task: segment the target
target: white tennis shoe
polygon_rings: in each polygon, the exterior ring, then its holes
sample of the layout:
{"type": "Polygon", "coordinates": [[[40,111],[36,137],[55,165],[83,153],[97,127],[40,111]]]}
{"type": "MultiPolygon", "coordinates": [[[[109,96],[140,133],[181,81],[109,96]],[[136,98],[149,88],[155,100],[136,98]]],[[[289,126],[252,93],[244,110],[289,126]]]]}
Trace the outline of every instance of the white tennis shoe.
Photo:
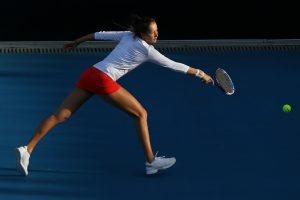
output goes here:
{"type": "Polygon", "coordinates": [[[147,162],[146,163],[146,174],[149,175],[157,173],[159,170],[163,170],[168,168],[174,165],[176,161],[176,158],[174,157],[169,158],[165,158],[165,156],[157,157],[157,152],[154,159],[151,163],[147,162]]]}
{"type": "Polygon", "coordinates": [[[30,155],[27,150],[27,146],[22,146],[18,148],[16,148],[16,161],[18,173],[19,171],[22,175],[27,176],[28,174],[28,168],[30,155]]]}

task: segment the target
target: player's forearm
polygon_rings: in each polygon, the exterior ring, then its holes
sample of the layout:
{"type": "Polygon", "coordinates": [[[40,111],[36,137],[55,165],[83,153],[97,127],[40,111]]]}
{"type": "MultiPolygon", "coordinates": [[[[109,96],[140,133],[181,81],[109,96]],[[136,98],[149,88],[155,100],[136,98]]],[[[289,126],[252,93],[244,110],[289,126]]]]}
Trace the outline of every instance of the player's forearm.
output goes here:
{"type": "Polygon", "coordinates": [[[95,40],[94,33],[89,33],[91,34],[88,34],[76,39],[77,40],[73,40],[78,44],[79,44],[83,42],[88,41],[95,40]]]}
{"type": "Polygon", "coordinates": [[[191,75],[198,76],[201,78],[203,78],[205,74],[202,70],[191,67],[190,66],[187,72],[187,74],[191,75]]]}

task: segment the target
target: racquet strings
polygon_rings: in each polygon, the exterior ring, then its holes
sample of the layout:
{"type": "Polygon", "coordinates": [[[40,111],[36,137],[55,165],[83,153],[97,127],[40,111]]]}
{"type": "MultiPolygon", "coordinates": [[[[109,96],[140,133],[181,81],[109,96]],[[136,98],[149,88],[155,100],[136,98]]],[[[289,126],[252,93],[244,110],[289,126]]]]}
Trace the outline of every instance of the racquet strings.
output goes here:
{"type": "Polygon", "coordinates": [[[219,68],[219,69],[216,70],[216,79],[219,86],[226,94],[230,95],[234,93],[234,86],[232,81],[230,77],[224,70],[219,68]]]}

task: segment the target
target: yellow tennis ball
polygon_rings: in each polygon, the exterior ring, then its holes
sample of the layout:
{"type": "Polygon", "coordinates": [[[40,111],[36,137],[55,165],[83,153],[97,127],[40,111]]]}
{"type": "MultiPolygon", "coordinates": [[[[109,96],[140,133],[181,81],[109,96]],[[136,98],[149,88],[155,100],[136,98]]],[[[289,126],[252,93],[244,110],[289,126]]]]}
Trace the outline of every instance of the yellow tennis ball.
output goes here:
{"type": "Polygon", "coordinates": [[[283,112],[287,113],[291,111],[291,106],[289,104],[285,104],[282,109],[283,109],[283,112]]]}

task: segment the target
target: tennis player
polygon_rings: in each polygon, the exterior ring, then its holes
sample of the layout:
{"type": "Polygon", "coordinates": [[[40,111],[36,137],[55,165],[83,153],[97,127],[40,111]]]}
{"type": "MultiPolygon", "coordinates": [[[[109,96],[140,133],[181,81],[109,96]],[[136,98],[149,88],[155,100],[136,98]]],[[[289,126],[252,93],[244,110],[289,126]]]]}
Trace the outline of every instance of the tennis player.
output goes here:
{"type": "Polygon", "coordinates": [[[28,169],[30,156],[38,143],[52,128],[70,118],[72,114],[93,95],[99,95],[112,104],[133,116],[137,125],[137,130],[143,149],[145,157],[145,167],[147,175],[154,174],[161,170],[166,169],[174,165],[176,161],[175,157],[159,157],[153,154],[151,146],[147,121],[147,112],[135,97],[118,83],[117,80],[140,65],[145,62],[151,62],[178,72],[199,77],[206,84],[210,83],[214,84],[213,79],[203,71],[169,59],[156,50],[153,45],[157,42],[158,34],[158,29],[155,19],[148,17],[133,16],[130,25],[126,31],[102,31],[88,34],[81,37],[64,45],[65,50],[70,50],[75,48],[82,42],[93,40],[107,40],[118,41],[118,43],[109,55],[101,61],[86,69],[78,80],[75,87],[58,108],[55,112],[46,117],[39,125],[32,136],[27,145],[16,148],[17,170],[24,176],[28,175],[28,169]]]}

